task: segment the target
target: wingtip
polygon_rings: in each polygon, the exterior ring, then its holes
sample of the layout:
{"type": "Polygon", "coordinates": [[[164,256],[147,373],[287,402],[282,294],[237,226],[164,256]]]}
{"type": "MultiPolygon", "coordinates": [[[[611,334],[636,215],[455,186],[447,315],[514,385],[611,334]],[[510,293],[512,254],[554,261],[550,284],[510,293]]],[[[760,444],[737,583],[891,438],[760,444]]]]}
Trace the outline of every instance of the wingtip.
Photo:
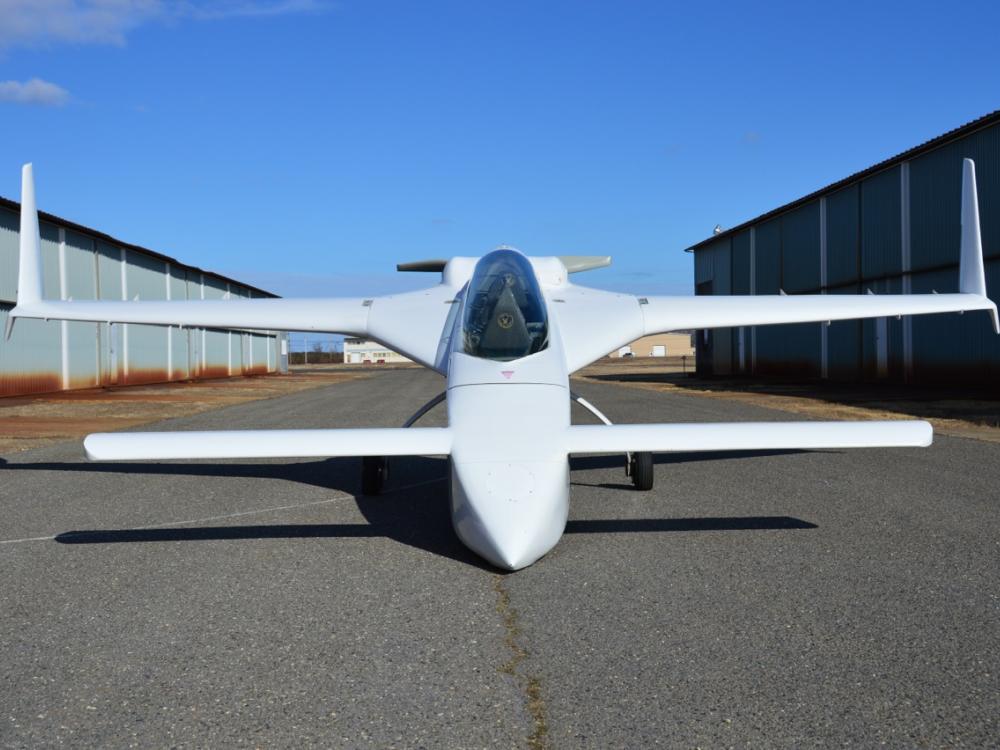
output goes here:
{"type": "Polygon", "coordinates": [[[959,292],[987,297],[985,277],[975,165],[973,159],[965,158],[963,162],[963,176],[961,194],[960,225],[960,245],[959,292]]]}
{"type": "Polygon", "coordinates": [[[28,163],[22,167],[21,199],[19,233],[19,263],[18,270],[17,303],[23,310],[39,302],[43,295],[40,236],[32,164],[28,163]]]}

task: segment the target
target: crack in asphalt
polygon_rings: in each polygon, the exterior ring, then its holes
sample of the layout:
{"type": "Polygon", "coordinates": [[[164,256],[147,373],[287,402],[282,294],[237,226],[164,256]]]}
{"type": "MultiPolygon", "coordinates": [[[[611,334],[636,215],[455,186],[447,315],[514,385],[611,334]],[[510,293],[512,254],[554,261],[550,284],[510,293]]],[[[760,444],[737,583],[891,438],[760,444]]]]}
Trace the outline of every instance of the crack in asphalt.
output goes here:
{"type": "Polygon", "coordinates": [[[542,692],[541,681],[537,676],[518,669],[530,654],[518,639],[522,633],[520,628],[518,611],[511,606],[509,592],[504,585],[504,574],[496,574],[494,578],[494,589],[497,595],[496,609],[502,620],[505,632],[504,643],[511,652],[511,660],[498,667],[498,671],[511,677],[517,682],[524,694],[526,707],[532,720],[533,728],[527,739],[528,747],[532,750],[547,750],[551,747],[546,716],[547,709],[542,692]]]}

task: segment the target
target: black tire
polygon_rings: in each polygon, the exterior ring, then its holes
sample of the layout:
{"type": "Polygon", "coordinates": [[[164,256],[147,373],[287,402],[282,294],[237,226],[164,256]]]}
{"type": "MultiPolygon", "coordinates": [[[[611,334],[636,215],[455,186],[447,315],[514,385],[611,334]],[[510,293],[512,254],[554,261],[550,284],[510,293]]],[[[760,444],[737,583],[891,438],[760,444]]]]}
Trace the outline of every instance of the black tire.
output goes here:
{"type": "Polygon", "coordinates": [[[632,454],[630,469],[630,475],[634,486],[637,490],[644,491],[648,491],[653,488],[654,480],[654,466],[652,453],[646,452],[637,452],[632,454]]]}
{"type": "Polygon", "coordinates": [[[367,496],[376,496],[381,494],[388,476],[388,462],[386,457],[382,456],[376,457],[370,456],[362,457],[362,493],[367,496]]]}

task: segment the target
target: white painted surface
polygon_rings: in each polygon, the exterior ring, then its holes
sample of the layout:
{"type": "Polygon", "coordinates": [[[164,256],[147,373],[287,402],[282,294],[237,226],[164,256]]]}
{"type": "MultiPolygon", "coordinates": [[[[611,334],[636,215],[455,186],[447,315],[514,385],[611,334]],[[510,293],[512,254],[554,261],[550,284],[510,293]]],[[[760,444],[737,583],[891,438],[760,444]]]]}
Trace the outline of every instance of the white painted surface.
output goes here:
{"type": "MultiPolygon", "coordinates": [[[[58,262],[60,293],[59,297],[62,301],[67,299],[66,239],[65,227],[58,227],[58,262]]],[[[70,383],[69,340],[68,321],[64,319],[61,323],[61,365],[62,385],[63,389],[69,389],[70,383]]]]}
{"type": "Polygon", "coordinates": [[[102,461],[197,459],[314,457],[382,455],[447,455],[451,449],[450,429],[444,428],[363,428],[359,429],[267,430],[154,432],[95,433],[85,437],[84,446],[89,459],[102,461]]]}
{"type": "Polygon", "coordinates": [[[566,442],[569,453],[622,453],[630,451],[675,452],[803,449],[817,450],[874,447],[926,447],[932,443],[933,431],[929,422],[914,420],[855,422],[810,422],[718,423],[616,425],[575,425],[570,427],[566,442]]]}

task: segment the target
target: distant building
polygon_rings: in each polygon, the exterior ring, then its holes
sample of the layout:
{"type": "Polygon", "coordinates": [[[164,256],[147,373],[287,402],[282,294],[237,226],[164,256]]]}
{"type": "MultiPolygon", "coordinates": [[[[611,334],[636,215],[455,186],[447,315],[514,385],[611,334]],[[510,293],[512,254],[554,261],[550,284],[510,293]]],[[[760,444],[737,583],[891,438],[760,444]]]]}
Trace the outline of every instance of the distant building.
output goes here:
{"type": "Polygon", "coordinates": [[[360,338],[344,338],[344,364],[351,364],[405,363],[412,361],[378,343],[360,338]]]}
{"type": "MultiPolygon", "coordinates": [[[[687,249],[694,253],[695,285],[697,295],[924,293],[958,291],[962,158],[975,159],[987,289],[992,300],[1000,299],[1000,114],[999,110],[751,220],[714,235],[687,249]]],[[[964,313],[773,326],[726,328],[698,332],[698,374],[794,375],[845,381],[945,382],[953,385],[977,382],[995,386],[1000,380],[1000,338],[993,333],[986,311],[964,313]]]]}
{"type": "Polygon", "coordinates": [[[671,333],[646,336],[618,349],[609,355],[616,358],[629,354],[635,357],[667,357],[694,356],[695,350],[692,333],[675,332],[671,333]]]}

